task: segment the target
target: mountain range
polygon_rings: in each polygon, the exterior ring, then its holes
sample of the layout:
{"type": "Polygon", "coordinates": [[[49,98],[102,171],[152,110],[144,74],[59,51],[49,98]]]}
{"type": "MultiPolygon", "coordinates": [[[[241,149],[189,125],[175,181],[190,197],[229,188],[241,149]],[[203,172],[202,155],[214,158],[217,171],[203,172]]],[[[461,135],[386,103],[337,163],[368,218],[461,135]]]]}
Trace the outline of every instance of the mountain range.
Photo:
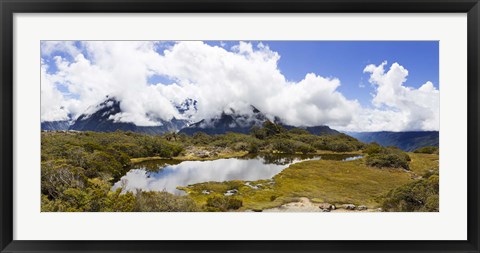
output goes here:
{"type": "Polygon", "coordinates": [[[347,132],[345,133],[365,143],[375,142],[383,146],[395,146],[405,151],[413,151],[421,147],[428,146],[439,146],[439,131],[417,131],[395,132],[382,131],[380,132],[347,132]]]}
{"type": "MultiPolygon", "coordinates": [[[[94,113],[83,113],[75,119],[58,121],[49,121],[41,122],[41,129],[45,131],[66,130],[110,132],[118,130],[138,132],[155,135],[167,132],[177,132],[192,135],[197,132],[203,132],[209,134],[223,134],[227,132],[249,133],[252,127],[257,126],[261,126],[266,121],[270,119],[254,106],[250,106],[250,111],[242,113],[232,108],[226,110],[219,115],[215,117],[194,122],[189,119],[185,113],[197,112],[197,101],[192,99],[187,99],[181,104],[174,106],[185,119],[179,119],[173,118],[169,121],[157,119],[160,124],[157,126],[138,126],[133,123],[121,122],[115,121],[112,116],[122,112],[120,105],[120,101],[113,97],[107,97],[104,101],[97,105],[92,109],[87,110],[94,113]]],[[[439,140],[439,131],[391,132],[384,132],[347,132],[345,133],[365,143],[375,142],[384,146],[395,146],[407,151],[412,151],[420,147],[427,146],[438,146],[439,140]]],[[[325,125],[320,126],[300,127],[315,135],[338,134],[339,132],[325,125]]],[[[283,123],[280,118],[274,117],[273,122],[287,129],[292,129],[294,126],[283,123]]]]}
{"type": "Polygon", "coordinates": [[[70,125],[69,130],[86,131],[111,132],[116,130],[129,131],[151,134],[159,134],[170,131],[175,131],[187,125],[187,120],[179,120],[174,118],[170,121],[160,120],[160,126],[138,126],[133,123],[119,122],[115,122],[110,116],[116,115],[118,113],[122,112],[120,106],[120,102],[114,98],[108,98],[97,106],[94,113],[90,114],[82,114],[70,125]]]}
{"type": "MultiPolygon", "coordinates": [[[[94,111],[89,113],[84,113],[73,120],[51,121],[45,121],[41,123],[41,129],[45,131],[66,130],[108,132],[112,132],[117,130],[137,132],[151,134],[160,134],[171,131],[192,135],[197,132],[203,132],[209,134],[223,134],[227,132],[249,133],[253,126],[260,126],[269,119],[262,112],[252,105],[250,107],[250,111],[246,113],[241,113],[232,108],[223,112],[218,116],[208,119],[203,119],[197,122],[193,122],[189,120],[173,118],[169,121],[158,119],[160,125],[156,126],[138,126],[133,123],[115,121],[112,116],[122,112],[119,101],[116,98],[107,96],[105,100],[88,111],[94,111]]],[[[174,106],[180,114],[197,110],[197,101],[192,99],[186,99],[183,103],[174,106]]],[[[320,135],[325,134],[337,134],[339,132],[326,126],[316,126],[312,127],[300,127],[314,134],[320,135]]],[[[275,117],[275,123],[281,125],[287,129],[295,128],[294,127],[283,123],[278,117],[275,117]]]]}

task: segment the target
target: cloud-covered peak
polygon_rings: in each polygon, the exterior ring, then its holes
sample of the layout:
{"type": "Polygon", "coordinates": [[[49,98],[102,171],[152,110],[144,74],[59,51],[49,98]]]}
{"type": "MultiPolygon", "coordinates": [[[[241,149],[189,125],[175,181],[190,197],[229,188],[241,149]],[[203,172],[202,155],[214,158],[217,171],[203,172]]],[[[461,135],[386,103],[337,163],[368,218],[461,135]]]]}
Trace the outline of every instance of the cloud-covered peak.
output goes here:
{"type": "Polygon", "coordinates": [[[135,124],[139,126],[154,126],[173,119],[187,119],[194,122],[204,119],[212,119],[231,109],[243,114],[248,113],[252,104],[269,118],[280,117],[286,124],[298,126],[328,125],[343,130],[427,130],[438,129],[438,90],[429,81],[417,89],[404,86],[408,72],[404,67],[394,62],[386,72],[387,63],[366,66],[363,72],[370,73],[370,82],[375,86],[372,107],[364,108],[356,99],[349,99],[340,92],[341,80],[333,77],[325,77],[311,71],[305,72],[304,78],[295,82],[289,81],[279,69],[280,53],[271,50],[266,43],[239,42],[230,48],[215,46],[199,41],[162,42],[144,41],[100,41],[66,42],[43,41],[42,48],[42,121],[62,120],[69,114],[76,116],[89,111],[88,106],[99,104],[106,95],[111,95],[120,101],[121,112],[113,116],[115,121],[135,124]],[[183,112],[177,108],[189,99],[196,101],[195,110],[190,109],[183,112]],[[161,77],[152,83],[152,77],[161,77]]]}

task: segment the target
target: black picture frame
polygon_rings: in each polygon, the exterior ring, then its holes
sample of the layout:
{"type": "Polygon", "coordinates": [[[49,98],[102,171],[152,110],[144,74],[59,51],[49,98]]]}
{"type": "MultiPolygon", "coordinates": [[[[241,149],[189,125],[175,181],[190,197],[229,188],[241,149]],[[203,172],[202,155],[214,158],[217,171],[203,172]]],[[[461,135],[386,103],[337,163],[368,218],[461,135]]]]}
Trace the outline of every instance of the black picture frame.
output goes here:
{"type": "Polygon", "coordinates": [[[479,79],[480,7],[479,0],[298,0],[139,0],[71,0],[0,0],[1,16],[1,25],[0,42],[1,48],[0,71],[1,81],[0,120],[1,128],[0,177],[1,181],[0,198],[0,221],[1,227],[0,252],[147,252],[307,252],[327,251],[344,252],[362,251],[367,252],[379,251],[412,252],[479,252],[479,163],[480,157],[478,148],[479,142],[479,79]],[[468,239],[464,241],[21,241],[13,240],[13,144],[13,134],[15,130],[13,124],[13,14],[18,13],[154,13],[271,13],[429,13],[468,13],[468,19],[468,164],[468,239]]]}

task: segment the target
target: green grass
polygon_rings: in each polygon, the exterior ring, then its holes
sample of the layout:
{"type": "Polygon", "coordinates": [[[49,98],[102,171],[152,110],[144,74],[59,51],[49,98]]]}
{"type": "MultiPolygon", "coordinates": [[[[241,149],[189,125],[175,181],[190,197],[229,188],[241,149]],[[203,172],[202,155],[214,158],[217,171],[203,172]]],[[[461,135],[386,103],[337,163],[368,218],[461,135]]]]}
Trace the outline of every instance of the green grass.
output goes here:
{"type": "Polygon", "coordinates": [[[366,166],[364,159],[360,159],[346,162],[330,160],[312,160],[294,164],[275,176],[272,181],[264,180],[250,182],[251,185],[262,184],[261,188],[256,190],[246,186],[244,181],[212,182],[197,184],[182,188],[200,205],[204,205],[209,197],[222,194],[228,190],[236,188],[239,192],[235,196],[243,200],[243,207],[239,210],[260,210],[279,206],[285,203],[293,201],[300,197],[306,197],[316,202],[326,202],[339,205],[339,204],[350,203],[357,205],[365,205],[370,208],[376,208],[380,206],[382,198],[390,190],[413,181],[412,173],[421,174],[432,169],[438,169],[438,156],[426,154],[410,154],[412,158],[410,166],[411,172],[400,169],[381,169],[366,166]],[[202,190],[209,190],[211,194],[202,194],[202,190]]]}
{"type": "Polygon", "coordinates": [[[182,161],[200,161],[213,160],[231,158],[237,157],[241,157],[249,153],[245,151],[224,151],[226,152],[221,152],[216,155],[217,156],[207,157],[201,157],[193,155],[180,156],[174,157],[171,159],[182,161]]]}
{"type": "MultiPolygon", "coordinates": [[[[192,160],[211,160],[244,156],[248,152],[274,152],[276,145],[291,153],[304,152],[315,154],[340,154],[333,151],[350,151],[342,154],[360,154],[366,146],[352,138],[344,135],[322,136],[310,135],[299,130],[293,131],[283,130],[273,134],[267,131],[262,138],[241,134],[228,134],[215,136],[201,135],[191,137],[179,134],[176,139],[169,135],[161,136],[152,136],[128,132],[99,133],[95,132],[42,132],[42,210],[98,211],[105,210],[131,211],[131,201],[135,201],[135,195],[121,201],[122,195],[112,195],[109,190],[112,184],[128,171],[132,163],[169,158],[177,161],[192,160]],[[66,180],[67,184],[55,182],[50,179],[66,180]],[[93,184],[93,179],[101,182],[93,184]],[[79,181],[76,183],[68,182],[73,180],[79,181]],[[331,151],[317,150],[323,148],[331,151]]],[[[380,206],[388,191],[412,182],[423,176],[438,174],[438,154],[409,153],[411,160],[408,165],[411,170],[375,168],[365,166],[365,158],[347,162],[328,160],[312,160],[292,165],[277,175],[271,180],[261,180],[249,183],[253,185],[263,185],[257,190],[245,185],[245,181],[215,182],[208,182],[186,187],[182,187],[199,206],[205,205],[208,199],[218,195],[223,195],[227,190],[236,189],[240,191],[234,196],[242,201],[243,205],[238,211],[249,209],[258,210],[275,207],[294,201],[300,197],[306,197],[315,202],[328,202],[334,204],[352,203],[358,205],[366,205],[372,208],[380,206]],[[206,189],[212,194],[201,194],[206,189]]]]}
{"type": "MultiPolygon", "coordinates": [[[[245,151],[231,151],[231,150],[227,152],[220,152],[217,156],[211,157],[202,157],[191,155],[183,155],[170,158],[157,156],[149,157],[131,158],[130,160],[132,164],[141,163],[141,162],[159,160],[169,159],[181,161],[200,161],[213,160],[231,158],[246,156],[249,153],[245,151]]],[[[332,154],[336,155],[340,154],[349,155],[362,155],[361,151],[343,152],[335,152],[327,150],[319,150],[311,154],[323,155],[328,155],[332,154]]],[[[274,153],[279,153],[277,152],[271,152],[274,153]]]]}
{"type": "Polygon", "coordinates": [[[132,164],[141,163],[141,162],[159,160],[163,160],[167,159],[181,161],[202,161],[213,160],[231,158],[237,157],[241,157],[247,154],[248,154],[248,152],[242,151],[233,151],[231,152],[222,152],[217,155],[218,156],[210,157],[202,157],[191,155],[178,156],[170,158],[164,157],[157,157],[159,156],[151,157],[131,158],[130,160],[132,164]]]}
{"type": "Polygon", "coordinates": [[[439,168],[439,155],[435,154],[410,153],[408,153],[411,159],[410,164],[410,170],[414,173],[419,176],[421,176],[430,171],[438,172],[439,168]]]}

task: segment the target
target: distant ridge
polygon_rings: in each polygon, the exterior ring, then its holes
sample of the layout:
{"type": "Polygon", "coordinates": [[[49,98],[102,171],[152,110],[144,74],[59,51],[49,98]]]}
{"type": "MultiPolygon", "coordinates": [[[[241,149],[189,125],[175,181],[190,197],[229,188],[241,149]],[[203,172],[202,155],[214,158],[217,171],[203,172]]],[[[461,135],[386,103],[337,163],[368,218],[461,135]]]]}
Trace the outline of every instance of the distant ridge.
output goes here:
{"type": "Polygon", "coordinates": [[[70,126],[70,122],[67,120],[63,120],[65,121],[47,121],[41,122],[41,130],[48,131],[64,130],[68,130],[70,126]]]}
{"type": "MultiPolygon", "coordinates": [[[[115,121],[112,116],[122,112],[120,105],[122,103],[114,97],[107,96],[104,101],[96,105],[91,109],[77,117],[74,121],[73,119],[62,121],[49,121],[41,122],[41,130],[46,131],[75,130],[80,131],[113,132],[118,130],[125,131],[130,131],[155,135],[167,132],[177,132],[192,135],[198,132],[203,132],[210,135],[219,134],[224,134],[228,132],[244,133],[245,134],[250,133],[253,126],[262,126],[265,122],[269,120],[261,111],[251,104],[249,110],[240,112],[232,108],[226,110],[216,117],[209,119],[203,119],[192,124],[190,119],[197,110],[197,101],[192,99],[187,99],[179,105],[174,105],[180,115],[184,115],[186,119],[179,119],[173,118],[169,121],[161,120],[156,120],[161,124],[157,126],[138,126],[133,123],[115,121]]],[[[298,127],[316,135],[339,134],[339,132],[324,125],[319,126],[303,127],[298,127]]],[[[273,122],[287,129],[291,129],[296,127],[283,123],[280,118],[276,117],[273,122]]]]}
{"type": "Polygon", "coordinates": [[[188,135],[192,135],[197,132],[203,132],[210,135],[215,134],[224,134],[228,132],[249,133],[253,126],[261,126],[268,118],[256,108],[251,105],[250,108],[251,112],[246,114],[237,113],[233,108],[225,112],[223,112],[217,117],[208,120],[204,119],[190,125],[180,130],[179,133],[184,133],[188,135]]]}
{"type": "MultiPolygon", "coordinates": [[[[207,120],[204,119],[180,130],[180,133],[184,133],[190,135],[192,135],[197,132],[203,132],[207,134],[224,134],[228,132],[249,133],[254,126],[262,126],[264,122],[268,121],[268,118],[259,110],[254,105],[250,105],[251,112],[247,114],[239,114],[233,108],[223,113],[219,116],[215,118],[207,120]]],[[[339,134],[339,132],[327,126],[315,126],[311,127],[297,127],[303,129],[304,129],[313,134],[319,135],[332,134],[339,134]]],[[[273,122],[287,129],[291,129],[296,127],[284,123],[276,116],[273,122]]]]}
{"type": "Polygon", "coordinates": [[[375,142],[383,146],[395,146],[405,151],[413,151],[419,148],[427,146],[439,146],[439,131],[413,131],[397,132],[381,131],[379,132],[347,132],[345,133],[363,142],[368,143],[375,142]]]}

